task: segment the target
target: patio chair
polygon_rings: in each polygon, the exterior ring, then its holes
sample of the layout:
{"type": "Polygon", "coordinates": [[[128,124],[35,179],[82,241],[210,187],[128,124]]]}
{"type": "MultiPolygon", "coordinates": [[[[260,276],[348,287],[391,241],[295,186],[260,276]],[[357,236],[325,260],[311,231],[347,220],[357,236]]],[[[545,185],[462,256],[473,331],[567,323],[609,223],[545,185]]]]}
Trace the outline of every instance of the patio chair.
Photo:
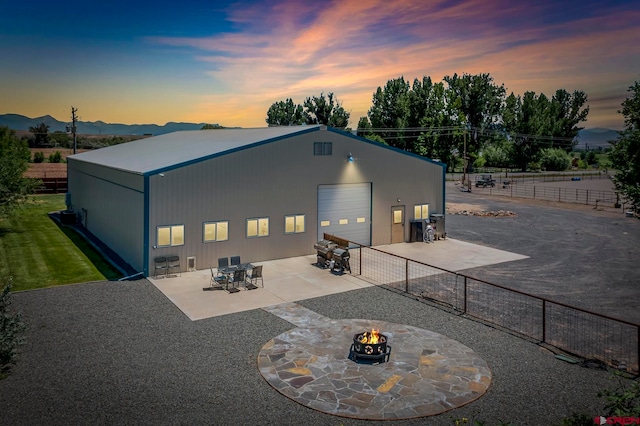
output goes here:
{"type": "Polygon", "coordinates": [[[229,277],[226,275],[218,275],[214,272],[214,268],[210,266],[211,275],[210,282],[210,288],[203,288],[203,290],[223,290],[227,291],[229,284],[229,277]]]}
{"type": "Polygon", "coordinates": [[[246,285],[247,289],[254,289],[258,288],[257,285],[259,279],[261,283],[261,287],[264,287],[262,273],[262,265],[258,265],[260,266],[255,266],[247,276],[246,279],[249,281],[246,285]]]}
{"type": "Polygon", "coordinates": [[[243,269],[236,269],[233,273],[233,275],[231,279],[231,288],[227,288],[227,292],[231,293],[235,293],[241,290],[239,288],[240,283],[244,283],[246,274],[246,271],[243,269]]]}
{"type": "Polygon", "coordinates": [[[231,259],[231,265],[234,266],[240,266],[241,264],[241,257],[239,256],[232,256],[231,259]]]}
{"type": "Polygon", "coordinates": [[[176,271],[181,277],[181,269],[180,260],[179,256],[171,256],[167,257],[167,275],[169,275],[172,271],[176,271]]]}
{"type": "Polygon", "coordinates": [[[158,275],[162,275],[166,277],[168,266],[167,262],[167,258],[163,256],[159,256],[161,257],[155,257],[154,260],[154,278],[158,278],[158,275]]]}
{"type": "Polygon", "coordinates": [[[228,268],[229,264],[229,259],[226,257],[222,258],[218,258],[218,267],[217,271],[218,275],[223,275],[225,270],[228,268]]]}

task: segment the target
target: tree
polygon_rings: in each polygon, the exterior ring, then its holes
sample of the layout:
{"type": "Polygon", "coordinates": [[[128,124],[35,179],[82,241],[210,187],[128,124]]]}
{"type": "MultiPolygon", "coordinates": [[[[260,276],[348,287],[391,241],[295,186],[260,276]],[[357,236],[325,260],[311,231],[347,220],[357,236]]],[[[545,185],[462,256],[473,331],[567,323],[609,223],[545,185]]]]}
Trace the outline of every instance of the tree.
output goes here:
{"type": "Polygon", "coordinates": [[[511,155],[513,163],[521,167],[521,171],[526,171],[529,162],[536,162],[539,158],[540,152],[544,147],[540,135],[549,134],[548,113],[550,103],[547,97],[543,94],[538,95],[534,92],[528,91],[522,97],[516,96],[512,93],[507,97],[503,114],[503,126],[507,132],[512,143],[511,155]]]}
{"type": "Polygon", "coordinates": [[[408,126],[410,112],[409,107],[409,100],[410,84],[401,77],[400,78],[389,80],[386,84],[384,88],[378,87],[376,91],[373,95],[372,104],[368,112],[368,117],[370,121],[371,125],[374,129],[389,129],[389,131],[380,131],[375,132],[390,145],[403,150],[411,150],[410,144],[400,131],[408,126]]]}
{"type": "Polygon", "coordinates": [[[307,124],[322,124],[337,128],[346,128],[351,114],[345,110],[336,97],[334,100],[334,95],[331,91],[326,98],[323,92],[318,96],[308,97],[304,102],[304,115],[307,124]]]}
{"type": "Polygon", "coordinates": [[[616,172],[613,179],[617,190],[627,200],[632,204],[635,211],[640,210],[640,82],[636,81],[633,85],[629,87],[630,96],[622,102],[622,109],[618,111],[624,116],[625,127],[616,140],[610,143],[614,146],[609,153],[609,157],[616,172]]]}
{"type": "Polygon", "coordinates": [[[34,192],[38,182],[23,176],[26,171],[31,158],[31,154],[26,142],[17,139],[14,132],[5,126],[0,126],[0,215],[6,214],[10,211],[19,206],[21,202],[25,201],[28,195],[34,192]]]}
{"type": "Polygon", "coordinates": [[[468,155],[473,156],[478,154],[483,144],[483,135],[493,133],[490,131],[497,127],[501,120],[506,91],[503,85],[498,86],[493,82],[493,78],[488,74],[469,75],[465,73],[461,78],[455,73],[452,77],[445,75],[444,80],[448,85],[448,89],[454,93],[452,100],[454,107],[458,109],[464,119],[464,123],[470,130],[470,136],[467,140],[466,150],[468,155]]]}
{"type": "Polygon", "coordinates": [[[560,148],[544,148],[541,152],[540,159],[540,163],[543,168],[548,171],[563,171],[570,167],[571,162],[571,158],[569,154],[564,150],[560,148]]]}
{"type": "Polygon", "coordinates": [[[201,130],[209,130],[222,129],[225,127],[218,125],[220,124],[206,124],[202,126],[201,130]]]}
{"type": "Polygon", "coordinates": [[[7,284],[0,282],[0,378],[14,361],[17,351],[18,346],[24,343],[24,339],[23,334],[26,329],[26,325],[21,321],[21,316],[10,312],[9,307],[11,303],[10,294],[10,290],[12,282],[10,277],[7,284]]]}
{"type": "Polygon", "coordinates": [[[413,152],[444,162],[450,171],[454,168],[458,145],[462,144],[464,133],[460,114],[454,107],[452,98],[456,95],[445,88],[444,83],[431,84],[431,80],[423,79],[422,83],[414,82],[413,90],[414,96],[421,99],[420,103],[412,103],[412,112],[421,105],[420,119],[419,124],[421,131],[413,152]]]}
{"type": "Polygon", "coordinates": [[[505,168],[510,166],[512,144],[505,138],[501,138],[493,141],[493,142],[486,144],[482,151],[482,156],[485,160],[485,166],[490,167],[496,167],[505,168]]]}
{"type": "Polygon", "coordinates": [[[585,92],[581,91],[574,91],[572,95],[563,89],[558,89],[552,99],[548,116],[550,127],[548,134],[554,137],[552,147],[563,148],[566,152],[570,152],[576,144],[575,138],[583,127],[578,127],[578,124],[586,120],[589,112],[589,106],[583,107],[587,101],[587,96],[585,92]]]}
{"type": "Polygon", "coordinates": [[[48,144],[48,138],[49,126],[44,123],[42,123],[37,126],[31,126],[29,129],[30,132],[34,134],[34,146],[40,146],[48,144]]]}
{"type": "Polygon", "coordinates": [[[302,105],[295,104],[291,98],[289,98],[284,101],[274,102],[269,108],[267,112],[267,117],[265,120],[269,126],[285,126],[300,125],[305,122],[304,110],[302,105]]]}

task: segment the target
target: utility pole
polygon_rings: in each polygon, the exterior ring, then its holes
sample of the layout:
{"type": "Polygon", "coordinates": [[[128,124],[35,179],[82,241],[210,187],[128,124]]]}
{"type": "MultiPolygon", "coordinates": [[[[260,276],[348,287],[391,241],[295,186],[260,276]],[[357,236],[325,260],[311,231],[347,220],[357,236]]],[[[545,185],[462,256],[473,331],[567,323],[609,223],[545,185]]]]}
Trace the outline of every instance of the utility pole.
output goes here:
{"type": "Polygon", "coordinates": [[[71,107],[72,117],[72,122],[71,131],[73,135],[73,154],[76,154],[77,145],[76,130],[77,114],[76,116],[77,108],[71,107]]]}
{"type": "Polygon", "coordinates": [[[464,141],[463,160],[463,169],[462,186],[464,189],[466,180],[467,165],[466,140],[467,132],[465,127],[465,130],[463,134],[464,141]]]}

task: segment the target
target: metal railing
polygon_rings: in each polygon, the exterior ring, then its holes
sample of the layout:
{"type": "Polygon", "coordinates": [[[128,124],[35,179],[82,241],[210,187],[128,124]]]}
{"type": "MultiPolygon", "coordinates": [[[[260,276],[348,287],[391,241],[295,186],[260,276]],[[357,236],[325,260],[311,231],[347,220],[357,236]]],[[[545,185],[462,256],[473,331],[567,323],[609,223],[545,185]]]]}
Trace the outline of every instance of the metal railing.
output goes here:
{"type": "MultiPolygon", "coordinates": [[[[639,374],[640,350],[640,325],[599,314],[548,299],[529,294],[465,275],[447,270],[370,247],[350,242],[350,271],[366,281],[391,288],[447,307],[459,313],[500,327],[583,358],[598,360],[610,366],[622,369],[635,374],[639,374]]],[[[330,235],[325,234],[325,239],[332,239],[330,235]]]]}

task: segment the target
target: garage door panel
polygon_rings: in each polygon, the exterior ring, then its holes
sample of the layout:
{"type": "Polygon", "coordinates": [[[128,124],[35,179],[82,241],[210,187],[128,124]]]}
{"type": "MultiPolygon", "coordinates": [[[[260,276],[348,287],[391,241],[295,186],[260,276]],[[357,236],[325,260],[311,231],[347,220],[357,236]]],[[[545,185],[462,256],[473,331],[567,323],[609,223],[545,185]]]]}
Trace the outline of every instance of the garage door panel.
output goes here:
{"type": "Polygon", "coordinates": [[[361,184],[320,185],[318,189],[318,239],[322,239],[324,233],[332,234],[362,244],[369,245],[371,240],[371,184],[366,182],[361,184]]]}

